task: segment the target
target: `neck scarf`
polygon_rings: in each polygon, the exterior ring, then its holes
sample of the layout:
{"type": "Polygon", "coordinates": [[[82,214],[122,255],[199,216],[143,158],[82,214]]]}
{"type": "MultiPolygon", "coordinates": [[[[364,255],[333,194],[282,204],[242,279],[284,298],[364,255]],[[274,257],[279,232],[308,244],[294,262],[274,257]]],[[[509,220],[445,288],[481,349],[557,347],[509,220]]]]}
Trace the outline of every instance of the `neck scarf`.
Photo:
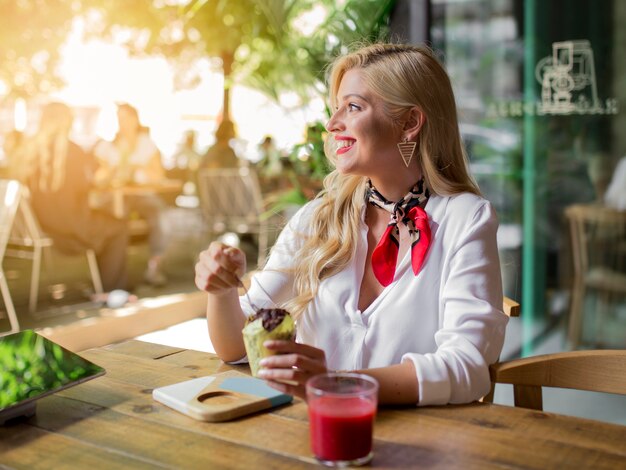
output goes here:
{"type": "Polygon", "coordinates": [[[408,227],[411,243],[411,262],[414,274],[417,275],[421,268],[431,240],[431,233],[427,214],[421,206],[425,206],[430,196],[428,189],[424,189],[424,181],[422,177],[415,185],[402,199],[395,203],[387,200],[368,180],[367,194],[368,202],[391,213],[391,218],[386,230],[372,253],[372,266],[374,273],[380,284],[386,287],[393,281],[396,267],[399,248],[399,235],[398,220],[408,227]]]}

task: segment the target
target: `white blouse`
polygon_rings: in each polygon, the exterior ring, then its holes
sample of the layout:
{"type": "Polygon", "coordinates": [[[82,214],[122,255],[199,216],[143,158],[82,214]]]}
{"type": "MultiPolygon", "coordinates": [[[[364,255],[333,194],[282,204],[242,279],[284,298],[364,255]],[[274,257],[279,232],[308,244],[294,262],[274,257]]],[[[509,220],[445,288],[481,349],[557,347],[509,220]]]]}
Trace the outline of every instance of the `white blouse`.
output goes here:
{"type": "MultiPolygon", "coordinates": [[[[411,268],[410,249],[398,263],[394,280],[363,312],[358,309],[359,292],[367,253],[367,227],[363,213],[356,252],[346,269],[321,282],[318,293],[297,322],[297,341],[315,346],[325,351],[328,369],[351,370],[381,367],[412,361],[415,366],[419,392],[419,405],[429,405],[472,402],[485,395],[490,389],[488,365],[496,361],[501,351],[508,317],[502,311],[503,294],[496,238],[497,218],[489,202],[472,194],[467,193],[451,197],[431,196],[426,207],[432,234],[431,245],[420,272],[415,276],[411,268]]],[[[264,270],[254,275],[249,293],[256,307],[269,307],[282,304],[293,296],[291,276],[281,271],[297,262],[294,256],[302,239],[297,234],[307,233],[309,219],[318,201],[313,201],[301,209],[291,220],[279,237],[264,270]]],[[[242,308],[247,315],[254,313],[244,296],[240,297],[242,308]]]]}
{"type": "MultiPolygon", "coordinates": [[[[135,147],[130,155],[128,159],[128,163],[137,166],[143,166],[149,164],[154,155],[159,151],[155,144],[150,137],[148,133],[142,132],[138,137],[135,147]]],[[[102,140],[97,143],[94,149],[95,156],[113,166],[119,165],[122,158],[122,153],[115,143],[102,140]]]]}

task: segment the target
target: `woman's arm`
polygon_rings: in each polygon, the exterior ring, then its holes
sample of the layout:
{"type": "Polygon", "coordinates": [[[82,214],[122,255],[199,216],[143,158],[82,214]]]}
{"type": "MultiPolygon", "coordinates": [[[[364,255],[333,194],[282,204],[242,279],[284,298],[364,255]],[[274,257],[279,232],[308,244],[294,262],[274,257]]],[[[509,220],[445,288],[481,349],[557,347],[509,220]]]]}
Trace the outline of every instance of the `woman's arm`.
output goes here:
{"type": "Polygon", "coordinates": [[[386,367],[368,369],[354,372],[365,374],[374,378],[379,382],[379,397],[378,399],[380,404],[408,404],[415,405],[419,400],[419,393],[416,378],[416,371],[412,362],[407,361],[402,363],[386,367]]]}
{"type": "Polygon", "coordinates": [[[489,365],[498,359],[503,343],[506,324],[508,319],[502,311],[502,288],[496,238],[497,220],[491,206],[485,201],[477,204],[468,197],[461,196],[450,201],[448,205],[452,220],[439,235],[450,249],[442,266],[442,279],[439,294],[439,310],[440,325],[434,336],[436,351],[420,354],[408,352],[402,356],[402,362],[409,361],[414,364],[419,392],[420,406],[471,402],[477,400],[488,392],[490,387],[489,365]]]}
{"type": "Polygon", "coordinates": [[[245,272],[245,254],[239,250],[219,242],[212,242],[208,249],[200,253],[199,259],[196,265],[196,284],[198,288],[208,292],[207,309],[207,321],[210,339],[219,357],[226,362],[238,361],[246,355],[241,331],[245,322],[245,316],[240,305],[237,289],[240,284],[241,273],[245,272]]]}
{"type": "Polygon", "coordinates": [[[242,332],[245,322],[245,317],[241,309],[236,289],[223,295],[209,294],[207,304],[207,320],[209,336],[217,354],[225,362],[233,362],[242,359],[246,354],[243,341],[242,332]]]}
{"type": "MultiPolygon", "coordinates": [[[[306,399],[306,381],[314,375],[327,372],[324,351],[311,346],[290,341],[269,341],[264,344],[268,349],[273,350],[277,355],[263,359],[260,364],[263,368],[259,372],[259,377],[266,379],[272,387],[286,393],[306,399]]],[[[379,382],[379,404],[414,404],[419,401],[415,367],[411,361],[407,361],[400,364],[385,367],[353,371],[349,372],[365,374],[374,378],[379,382]]]]}
{"type": "Polygon", "coordinates": [[[247,315],[253,314],[255,308],[278,306],[291,298],[293,281],[290,275],[286,272],[294,262],[294,254],[297,250],[297,237],[294,233],[303,212],[302,208],[292,219],[279,236],[264,270],[256,274],[252,279],[247,298],[238,298],[237,288],[241,285],[240,280],[246,269],[245,256],[242,251],[218,242],[213,242],[206,251],[201,252],[196,267],[196,287],[209,293],[207,304],[207,318],[210,338],[219,357],[226,362],[238,361],[246,356],[242,332],[247,315]],[[246,299],[252,299],[253,305],[246,299]]]}

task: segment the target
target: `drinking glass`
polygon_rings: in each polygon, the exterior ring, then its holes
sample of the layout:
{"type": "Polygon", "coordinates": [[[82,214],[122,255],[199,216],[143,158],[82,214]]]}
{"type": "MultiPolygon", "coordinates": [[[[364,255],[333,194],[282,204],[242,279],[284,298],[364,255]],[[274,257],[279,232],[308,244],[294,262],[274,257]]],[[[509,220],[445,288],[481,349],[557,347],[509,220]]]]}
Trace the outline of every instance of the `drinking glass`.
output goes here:
{"type": "Polygon", "coordinates": [[[379,384],[375,379],[366,375],[354,373],[325,373],[313,377],[307,381],[306,388],[310,427],[311,449],[320,463],[329,466],[339,467],[363,465],[371,461],[373,454],[372,447],[373,425],[376,413],[379,384]]]}

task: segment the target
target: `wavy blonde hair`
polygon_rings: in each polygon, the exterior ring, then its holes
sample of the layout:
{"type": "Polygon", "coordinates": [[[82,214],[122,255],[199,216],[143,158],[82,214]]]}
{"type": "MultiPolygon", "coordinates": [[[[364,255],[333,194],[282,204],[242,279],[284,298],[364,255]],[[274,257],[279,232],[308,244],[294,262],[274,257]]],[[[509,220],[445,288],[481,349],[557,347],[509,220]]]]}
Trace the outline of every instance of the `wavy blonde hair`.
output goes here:
{"type": "Polygon", "coordinates": [[[61,103],[49,103],[43,109],[38,132],[25,145],[20,160],[21,168],[16,176],[20,180],[45,192],[58,190],[65,184],[66,176],[66,164],[69,141],[69,134],[72,122],[72,114],[69,107],[61,103]]]}
{"type": "MultiPolygon", "coordinates": [[[[464,192],[480,194],[479,188],[469,173],[467,157],[460,137],[455,100],[448,75],[431,50],[423,47],[394,44],[374,44],[360,47],[352,52],[336,59],[331,65],[329,77],[330,104],[336,110],[338,100],[337,95],[342,78],[348,70],[359,69],[367,85],[384,103],[383,113],[394,123],[399,123],[401,116],[414,106],[423,112],[425,119],[418,137],[418,157],[426,185],[432,194],[452,195],[464,192]]],[[[366,177],[340,174],[335,168],[324,180],[324,188],[317,197],[319,203],[312,214],[308,234],[298,234],[303,238],[301,247],[295,257],[299,263],[293,268],[295,297],[285,306],[297,319],[316,295],[320,282],[345,268],[355,253],[361,216],[365,201],[366,177]]],[[[326,157],[336,166],[336,156],[329,138],[326,143],[326,157]]]]}

